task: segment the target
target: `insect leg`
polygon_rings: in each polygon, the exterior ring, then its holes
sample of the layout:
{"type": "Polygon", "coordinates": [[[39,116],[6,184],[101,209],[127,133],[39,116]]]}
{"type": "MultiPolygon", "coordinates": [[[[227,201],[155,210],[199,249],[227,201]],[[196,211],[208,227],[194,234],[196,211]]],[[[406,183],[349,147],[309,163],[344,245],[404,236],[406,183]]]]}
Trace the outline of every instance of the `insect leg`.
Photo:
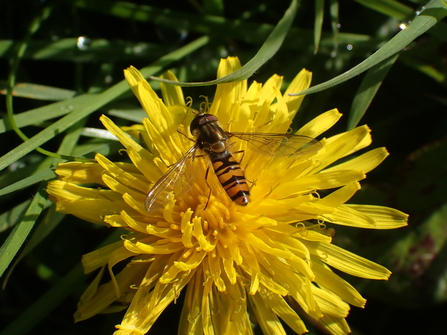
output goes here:
{"type": "Polygon", "coordinates": [[[178,130],[177,131],[177,132],[185,137],[191,141],[195,143],[197,141],[193,139],[192,139],[185,134],[178,130]]]}
{"type": "Polygon", "coordinates": [[[234,154],[232,155],[242,153],[242,157],[238,163],[241,165],[242,164],[242,160],[243,160],[245,154],[245,150],[240,150],[232,153],[234,154]]]}

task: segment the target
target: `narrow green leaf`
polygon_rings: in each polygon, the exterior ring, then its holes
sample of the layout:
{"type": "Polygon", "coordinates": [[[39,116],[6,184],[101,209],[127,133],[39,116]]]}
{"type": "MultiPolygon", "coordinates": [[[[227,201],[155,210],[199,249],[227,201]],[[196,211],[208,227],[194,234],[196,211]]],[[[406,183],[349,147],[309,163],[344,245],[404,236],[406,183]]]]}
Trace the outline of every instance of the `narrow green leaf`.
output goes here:
{"type": "MultiPolygon", "coordinates": [[[[84,102],[93,101],[96,99],[97,95],[85,94],[84,95],[75,97],[74,98],[50,104],[46,106],[34,109],[14,115],[14,118],[18,127],[20,128],[41,123],[42,122],[56,118],[67,114],[73,111],[75,107],[85,99],[91,99],[84,102]]],[[[0,119],[0,134],[5,132],[11,130],[11,128],[8,121],[4,119],[0,119]]]]}
{"type": "MultiPolygon", "coordinates": [[[[48,127],[16,148],[0,158],[0,171],[55,136],[61,133],[76,122],[89,115],[99,108],[121,95],[129,89],[128,83],[124,80],[100,94],[96,95],[94,99],[90,95],[76,101],[69,100],[68,104],[72,107],[73,111],[48,127]]],[[[202,37],[177,50],[164,56],[149,66],[141,70],[144,76],[151,75],[158,72],[168,65],[191,53],[208,42],[208,37],[202,37]]]]}
{"type": "Polygon", "coordinates": [[[318,46],[320,45],[321,35],[321,30],[323,29],[324,11],[324,0],[316,0],[315,3],[315,11],[314,32],[314,53],[315,55],[318,51],[318,46]]]}
{"type": "Polygon", "coordinates": [[[10,185],[0,190],[0,196],[6,195],[7,194],[27,187],[42,181],[44,180],[48,180],[55,177],[56,176],[53,170],[49,169],[44,171],[43,171],[36,174],[28,177],[10,185]]]}
{"type": "MultiPolygon", "coordinates": [[[[27,310],[23,312],[15,319],[6,326],[0,334],[1,335],[14,335],[27,334],[34,327],[53,311],[56,307],[60,305],[63,300],[73,292],[79,289],[83,282],[84,275],[81,264],[80,262],[66,275],[46,292],[31,306],[27,310]]],[[[122,230],[117,229],[101,243],[99,247],[107,245],[117,241],[123,232],[122,230]]]]}
{"type": "Polygon", "coordinates": [[[45,191],[46,183],[42,182],[37,193],[36,193],[21,222],[15,226],[13,230],[5,242],[0,248],[0,275],[1,277],[16,254],[19,250],[34,226],[35,221],[42,211],[47,200],[45,191]]]}
{"type": "Polygon", "coordinates": [[[331,24],[332,30],[334,37],[333,36],[334,44],[338,45],[339,27],[339,7],[338,0],[330,0],[330,7],[329,12],[330,10],[331,24]]]}
{"type": "Polygon", "coordinates": [[[314,54],[318,53],[318,49],[321,37],[322,28],[324,17],[324,0],[316,0],[315,3],[315,11],[314,32],[314,54]]]}
{"type": "MultiPolygon", "coordinates": [[[[25,254],[31,250],[46,236],[53,230],[60,221],[63,215],[54,213],[54,207],[47,213],[47,218],[48,220],[38,227],[25,248],[25,254]]],[[[46,181],[41,183],[39,190],[27,212],[19,225],[22,225],[25,221],[27,226],[33,227],[43,209],[47,196],[45,189],[46,185],[46,181]],[[41,198],[45,198],[40,200],[42,204],[34,214],[33,216],[28,213],[33,206],[34,201],[41,198]]],[[[70,127],[59,148],[58,153],[63,154],[70,154],[78,141],[85,120],[80,120],[70,127]]],[[[7,189],[16,188],[14,189],[25,187],[36,181],[36,178],[47,179],[53,178],[56,174],[51,170],[44,170],[42,172],[27,178],[7,188],[7,189]]],[[[19,250],[23,242],[27,237],[30,231],[24,231],[20,234],[17,234],[16,242],[10,245],[5,244],[5,253],[9,255],[12,259],[19,250]]],[[[46,159],[41,165],[47,164],[49,167],[51,163],[57,163],[57,160],[53,159],[46,159]]],[[[19,258],[16,259],[16,263],[23,257],[23,253],[19,258]]],[[[13,230],[8,239],[15,234],[13,230]]],[[[2,266],[8,266],[8,264],[2,264],[2,266]]],[[[11,267],[10,272],[12,271],[13,267],[11,267]]],[[[6,258],[4,262],[8,261],[6,258]]]]}
{"type": "Polygon", "coordinates": [[[364,6],[386,15],[392,17],[402,20],[413,14],[414,10],[412,8],[405,5],[394,0],[354,0],[364,6]]]}
{"type": "Polygon", "coordinates": [[[15,225],[19,220],[22,216],[28,207],[31,201],[30,199],[20,203],[12,208],[6,212],[2,213],[0,216],[0,232],[3,232],[9,229],[15,225]]]}
{"type": "Polygon", "coordinates": [[[355,128],[366,111],[378,90],[383,80],[392,66],[398,58],[399,54],[395,54],[395,55],[383,61],[372,68],[368,71],[359,88],[356,94],[350,111],[348,123],[348,130],[355,128]]]}
{"type": "Polygon", "coordinates": [[[416,38],[432,27],[447,15],[447,6],[440,0],[435,0],[409,24],[407,28],[401,31],[376,52],[358,65],[344,73],[330,80],[298,93],[292,94],[290,95],[295,95],[310,94],[318,92],[340,84],[358,75],[397,53],[407,46],[416,38]]]}
{"type": "Polygon", "coordinates": [[[124,110],[112,109],[107,114],[127,120],[140,123],[143,118],[147,117],[147,115],[144,109],[128,109],[124,110]]]}
{"type": "MultiPolygon", "coordinates": [[[[92,1],[82,0],[76,0],[74,5],[85,10],[96,12],[143,23],[156,22],[157,26],[172,29],[182,29],[186,26],[190,32],[220,37],[231,38],[252,45],[258,45],[264,42],[275,27],[271,24],[250,22],[246,20],[232,19],[210,15],[193,14],[165,9],[127,2],[113,2],[101,0],[92,1]]],[[[384,42],[381,38],[376,38],[366,35],[347,33],[338,33],[338,44],[355,44],[356,48],[351,51],[351,55],[364,55],[365,50],[375,49],[384,42]]],[[[308,50],[313,45],[314,37],[313,31],[305,29],[291,28],[282,47],[293,50],[308,50]]],[[[329,54],[333,51],[334,34],[322,32],[322,37],[320,43],[319,53],[329,54]]]]}
{"type": "Polygon", "coordinates": [[[243,80],[248,78],[251,76],[276,53],[282,44],[289,30],[295,16],[298,6],[296,0],[292,0],[292,1],[289,7],[286,11],[283,17],[258,51],[256,55],[240,69],[224,77],[214,80],[206,82],[194,82],[196,83],[178,82],[152,77],[149,78],[169,84],[186,87],[199,86],[206,86],[235,81],[243,80]]]}
{"type": "MultiPolygon", "coordinates": [[[[92,39],[87,48],[81,50],[77,46],[78,38],[64,38],[56,41],[38,40],[33,40],[29,41],[27,49],[21,59],[47,60],[51,60],[87,63],[90,62],[104,62],[142,60],[148,61],[162,57],[166,52],[166,47],[154,44],[141,42],[100,39],[92,39]]],[[[2,40],[0,43],[0,57],[5,58],[13,57],[16,49],[19,43],[12,40],[2,40]]]]}
{"type": "MultiPolygon", "coordinates": [[[[52,101],[58,101],[73,98],[76,93],[75,91],[42,85],[38,85],[30,83],[17,83],[13,88],[12,95],[18,97],[23,97],[32,99],[52,101]]],[[[0,94],[6,94],[6,84],[0,84],[0,94]]]]}
{"type": "Polygon", "coordinates": [[[14,261],[8,272],[8,274],[12,271],[17,264],[30,252],[38,245],[53,231],[66,215],[62,213],[56,212],[54,204],[49,207],[49,208],[44,217],[41,224],[38,225],[34,231],[25,247],[14,261]]]}
{"type": "Polygon", "coordinates": [[[78,144],[73,151],[72,155],[78,156],[80,155],[88,157],[94,157],[95,154],[99,153],[106,156],[113,153],[117,153],[122,147],[119,141],[117,144],[115,141],[108,141],[96,139],[92,139],[82,144],[78,144]]]}
{"type": "MultiPolygon", "coordinates": [[[[258,44],[263,42],[273,30],[274,26],[266,24],[253,23],[238,19],[231,20],[227,18],[212,15],[192,14],[185,12],[168,10],[161,8],[127,2],[113,2],[101,0],[92,1],[84,0],[78,0],[74,2],[74,6],[87,10],[109,15],[133,21],[141,22],[145,23],[156,22],[157,26],[166,27],[173,29],[183,29],[187,27],[188,31],[204,34],[215,35],[224,32],[225,37],[233,37],[251,44],[258,44]]],[[[298,36],[308,35],[312,40],[312,33],[302,29],[297,31],[298,36]]]]}
{"type": "Polygon", "coordinates": [[[43,220],[42,224],[38,225],[31,235],[31,237],[25,247],[14,260],[13,264],[8,268],[8,272],[4,277],[4,282],[7,282],[9,277],[12,273],[16,265],[27,255],[42,241],[52,232],[66,215],[55,211],[55,207],[54,205],[49,208],[43,220]]]}

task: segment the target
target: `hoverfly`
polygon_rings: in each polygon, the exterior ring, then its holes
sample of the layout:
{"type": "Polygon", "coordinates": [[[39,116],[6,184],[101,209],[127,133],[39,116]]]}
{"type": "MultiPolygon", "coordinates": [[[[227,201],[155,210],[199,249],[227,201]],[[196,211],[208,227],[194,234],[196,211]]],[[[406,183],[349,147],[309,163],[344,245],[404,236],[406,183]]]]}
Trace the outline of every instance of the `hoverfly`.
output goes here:
{"type": "MultiPolygon", "coordinates": [[[[236,138],[248,142],[253,149],[265,155],[272,156],[287,156],[301,155],[319,151],[322,146],[318,140],[306,136],[290,134],[229,132],[222,129],[219,124],[218,119],[214,114],[199,113],[192,121],[190,125],[190,132],[195,138],[195,143],[154,185],[147,195],[145,202],[145,207],[148,212],[161,208],[160,204],[166,199],[169,193],[174,190],[174,186],[180,177],[185,171],[187,162],[195,159],[198,148],[209,158],[214,171],[221,185],[232,201],[238,205],[245,206],[250,202],[250,191],[242,169],[228,149],[230,138],[236,138]]],[[[205,175],[206,180],[209,170],[209,166],[205,175]]]]}

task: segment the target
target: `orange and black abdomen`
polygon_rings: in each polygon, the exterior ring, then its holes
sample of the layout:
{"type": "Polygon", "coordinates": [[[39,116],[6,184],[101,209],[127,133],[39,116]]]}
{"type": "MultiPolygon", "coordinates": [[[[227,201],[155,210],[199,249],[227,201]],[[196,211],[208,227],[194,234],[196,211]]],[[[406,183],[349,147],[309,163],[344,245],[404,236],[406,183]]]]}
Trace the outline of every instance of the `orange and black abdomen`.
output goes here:
{"type": "Polygon", "coordinates": [[[233,202],[234,201],[237,205],[246,206],[250,200],[250,197],[248,185],[242,170],[239,164],[228,151],[218,155],[210,155],[212,164],[219,181],[233,202]]]}

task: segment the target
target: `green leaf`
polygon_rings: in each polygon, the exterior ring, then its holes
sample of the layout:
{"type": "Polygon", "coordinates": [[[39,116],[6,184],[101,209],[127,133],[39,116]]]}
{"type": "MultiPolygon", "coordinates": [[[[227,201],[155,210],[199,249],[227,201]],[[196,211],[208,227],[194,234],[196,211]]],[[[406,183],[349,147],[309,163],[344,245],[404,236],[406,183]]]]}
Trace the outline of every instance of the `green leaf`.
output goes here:
{"type": "Polygon", "coordinates": [[[298,93],[292,94],[290,95],[299,95],[315,93],[332,87],[340,84],[360,74],[383,61],[384,60],[394,55],[410,44],[414,39],[421,35],[437,23],[447,15],[447,5],[440,0],[436,0],[427,5],[426,9],[417,16],[407,28],[401,31],[376,52],[358,65],[344,73],[330,80],[298,93]]]}
{"type": "Polygon", "coordinates": [[[282,44],[289,30],[295,16],[298,6],[296,0],[292,0],[291,4],[280,21],[253,58],[238,70],[224,77],[212,81],[191,83],[183,82],[179,82],[152,77],[149,78],[169,84],[186,87],[214,85],[222,83],[244,80],[250,77],[276,53],[282,44]]]}
{"type": "Polygon", "coordinates": [[[321,37],[322,28],[324,17],[324,0],[316,0],[315,3],[315,11],[314,32],[314,54],[318,53],[318,49],[321,37]]]}
{"type": "Polygon", "coordinates": [[[94,153],[94,154],[98,153],[106,156],[111,154],[116,153],[122,148],[122,143],[115,141],[106,141],[95,139],[87,142],[83,144],[77,145],[72,154],[76,156],[85,155],[94,153]]]}
{"type": "MultiPolygon", "coordinates": [[[[103,62],[142,60],[148,61],[162,57],[166,52],[166,48],[163,46],[142,42],[109,40],[103,39],[92,39],[87,48],[81,49],[77,47],[78,38],[64,38],[56,41],[38,40],[33,40],[29,41],[25,52],[22,59],[67,61],[80,63],[103,62]]],[[[2,40],[0,43],[0,57],[5,58],[13,57],[19,43],[11,40],[2,40]]]]}
{"type": "MultiPolygon", "coordinates": [[[[47,196],[45,189],[46,185],[46,181],[41,183],[38,191],[27,211],[21,219],[21,222],[17,225],[9,236],[7,241],[2,247],[0,254],[3,253],[9,256],[2,258],[2,262],[0,266],[1,276],[11,260],[18,251],[34,225],[43,209],[47,196]],[[23,227],[23,229],[16,230],[17,227],[23,227]],[[33,205],[38,201],[38,206],[33,205]],[[11,238],[12,243],[8,243],[11,238]]],[[[84,124],[84,120],[80,120],[72,126],[67,132],[59,148],[58,153],[65,154],[70,154],[78,141],[82,128],[84,124]]],[[[48,234],[49,234],[60,221],[61,217],[58,213],[57,215],[53,215],[53,220],[50,220],[37,228],[25,250],[28,252],[44,238],[48,234]]],[[[53,178],[56,174],[51,170],[45,170],[18,182],[4,189],[1,191],[6,191],[16,190],[30,185],[38,180],[53,178]]],[[[40,165],[40,167],[50,166],[51,162],[58,162],[54,159],[46,159],[40,165]]]]}
{"type": "Polygon", "coordinates": [[[20,203],[12,208],[6,212],[2,213],[0,216],[0,232],[4,232],[12,227],[17,224],[17,223],[22,217],[24,213],[28,207],[31,201],[32,200],[27,200],[21,203],[20,203]]]}
{"type": "MultiPolygon", "coordinates": [[[[54,101],[58,101],[73,98],[76,92],[75,91],[42,85],[38,85],[30,83],[17,83],[13,88],[12,95],[18,97],[23,97],[31,99],[43,100],[54,101]]],[[[6,94],[6,85],[1,83],[0,88],[0,94],[6,94]]]]}
{"type": "Polygon", "coordinates": [[[28,177],[10,185],[0,190],[0,196],[6,195],[7,194],[27,187],[42,181],[44,180],[48,180],[55,177],[56,176],[53,170],[49,169],[44,171],[43,171],[36,174],[28,177]]]}
{"type": "Polygon", "coordinates": [[[53,231],[66,215],[58,212],[57,213],[53,204],[46,213],[42,221],[42,224],[38,225],[34,231],[25,247],[20,254],[14,261],[13,265],[9,269],[8,273],[10,273],[18,263],[53,231]]]}
{"type": "Polygon", "coordinates": [[[413,14],[414,10],[412,8],[398,2],[394,0],[354,0],[363,5],[376,11],[386,15],[392,17],[402,20],[413,14]]]}
{"type": "MultiPolygon", "coordinates": [[[[93,101],[96,97],[96,95],[91,95],[87,94],[87,95],[78,96],[71,99],[66,100],[51,104],[14,115],[14,118],[18,127],[20,128],[41,123],[42,122],[56,118],[67,114],[73,111],[74,107],[81,103],[85,99],[90,99],[93,101]]],[[[7,131],[12,130],[7,119],[0,119],[0,133],[3,133],[7,131]]]]}
{"type": "Polygon", "coordinates": [[[397,54],[383,61],[372,68],[368,71],[357,92],[353,101],[349,115],[348,126],[348,130],[355,128],[371,103],[388,71],[398,58],[399,54],[397,54]]]}
{"type": "MultiPolygon", "coordinates": [[[[274,29],[275,25],[251,22],[245,19],[235,19],[210,15],[193,14],[189,13],[136,4],[125,2],[113,2],[101,0],[92,1],[78,0],[73,4],[81,9],[100,13],[142,23],[155,23],[160,27],[180,30],[186,28],[191,32],[210,35],[213,39],[230,38],[252,45],[257,46],[265,41],[274,29]]],[[[338,44],[355,44],[356,48],[351,51],[351,55],[363,55],[366,50],[379,47],[384,41],[380,38],[374,38],[368,35],[351,33],[338,33],[338,44]]],[[[305,29],[291,28],[282,47],[291,50],[307,51],[313,46],[314,38],[314,32],[305,29]]],[[[329,54],[333,51],[334,39],[334,34],[322,32],[319,51],[320,54],[329,54]]],[[[331,16],[336,7],[335,0],[331,0],[331,16]]]]}
{"type": "Polygon", "coordinates": [[[127,120],[140,123],[143,118],[147,117],[147,115],[143,108],[137,109],[133,109],[120,110],[116,109],[111,109],[107,114],[127,120]]]}
{"type": "Polygon", "coordinates": [[[338,45],[339,27],[339,7],[338,0],[330,0],[330,7],[329,11],[330,11],[331,22],[331,26],[332,28],[334,45],[338,45]]]}
{"type": "MultiPolygon", "coordinates": [[[[72,125],[119,96],[130,89],[125,79],[123,80],[101,94],[93,95],[84,95],[76,100],[72,99],[66,101],[68,107],[70,105],[73,111],[28,140],[0,158],[0,171],[31,151],[40,146],[55,136],[61,133],[72,125]]],[[[206,37],[202,37],[175,51],[166,55],[151,65],[141,70],[142,74],[146,76],[156,73],[161,70],[166,66],[182,58],[207,43],[209,39],[206,37]]]]}
{"type": "MultiPolygon", "coordinates": [[[[65,299],[73,292],[80,289],[82,280],[85,276],[83,272],[81,264],[80,263],[73,268],[73,269],[46,292],[31,306],[27,310],[23,312],[15,319],[6,326],[0,334],[1,335],[16,335],[28,333],[34,326],[40,322],[54,310],[65,299]]],[[[117,229],[104,240],[99,247],[107,245],[117,241],[124,231],[117,229]]]]}
{"type": "Polygon", "coordinates": [[[42,211],[47,200],[45,191],[46,183],[42,182],[30,205],[25,213],[22,221],[16,225],[4,243],[0,248],[0,275],[1,277],[16,254],[19,250],[34,226],[36,220],[42,211]]]}

